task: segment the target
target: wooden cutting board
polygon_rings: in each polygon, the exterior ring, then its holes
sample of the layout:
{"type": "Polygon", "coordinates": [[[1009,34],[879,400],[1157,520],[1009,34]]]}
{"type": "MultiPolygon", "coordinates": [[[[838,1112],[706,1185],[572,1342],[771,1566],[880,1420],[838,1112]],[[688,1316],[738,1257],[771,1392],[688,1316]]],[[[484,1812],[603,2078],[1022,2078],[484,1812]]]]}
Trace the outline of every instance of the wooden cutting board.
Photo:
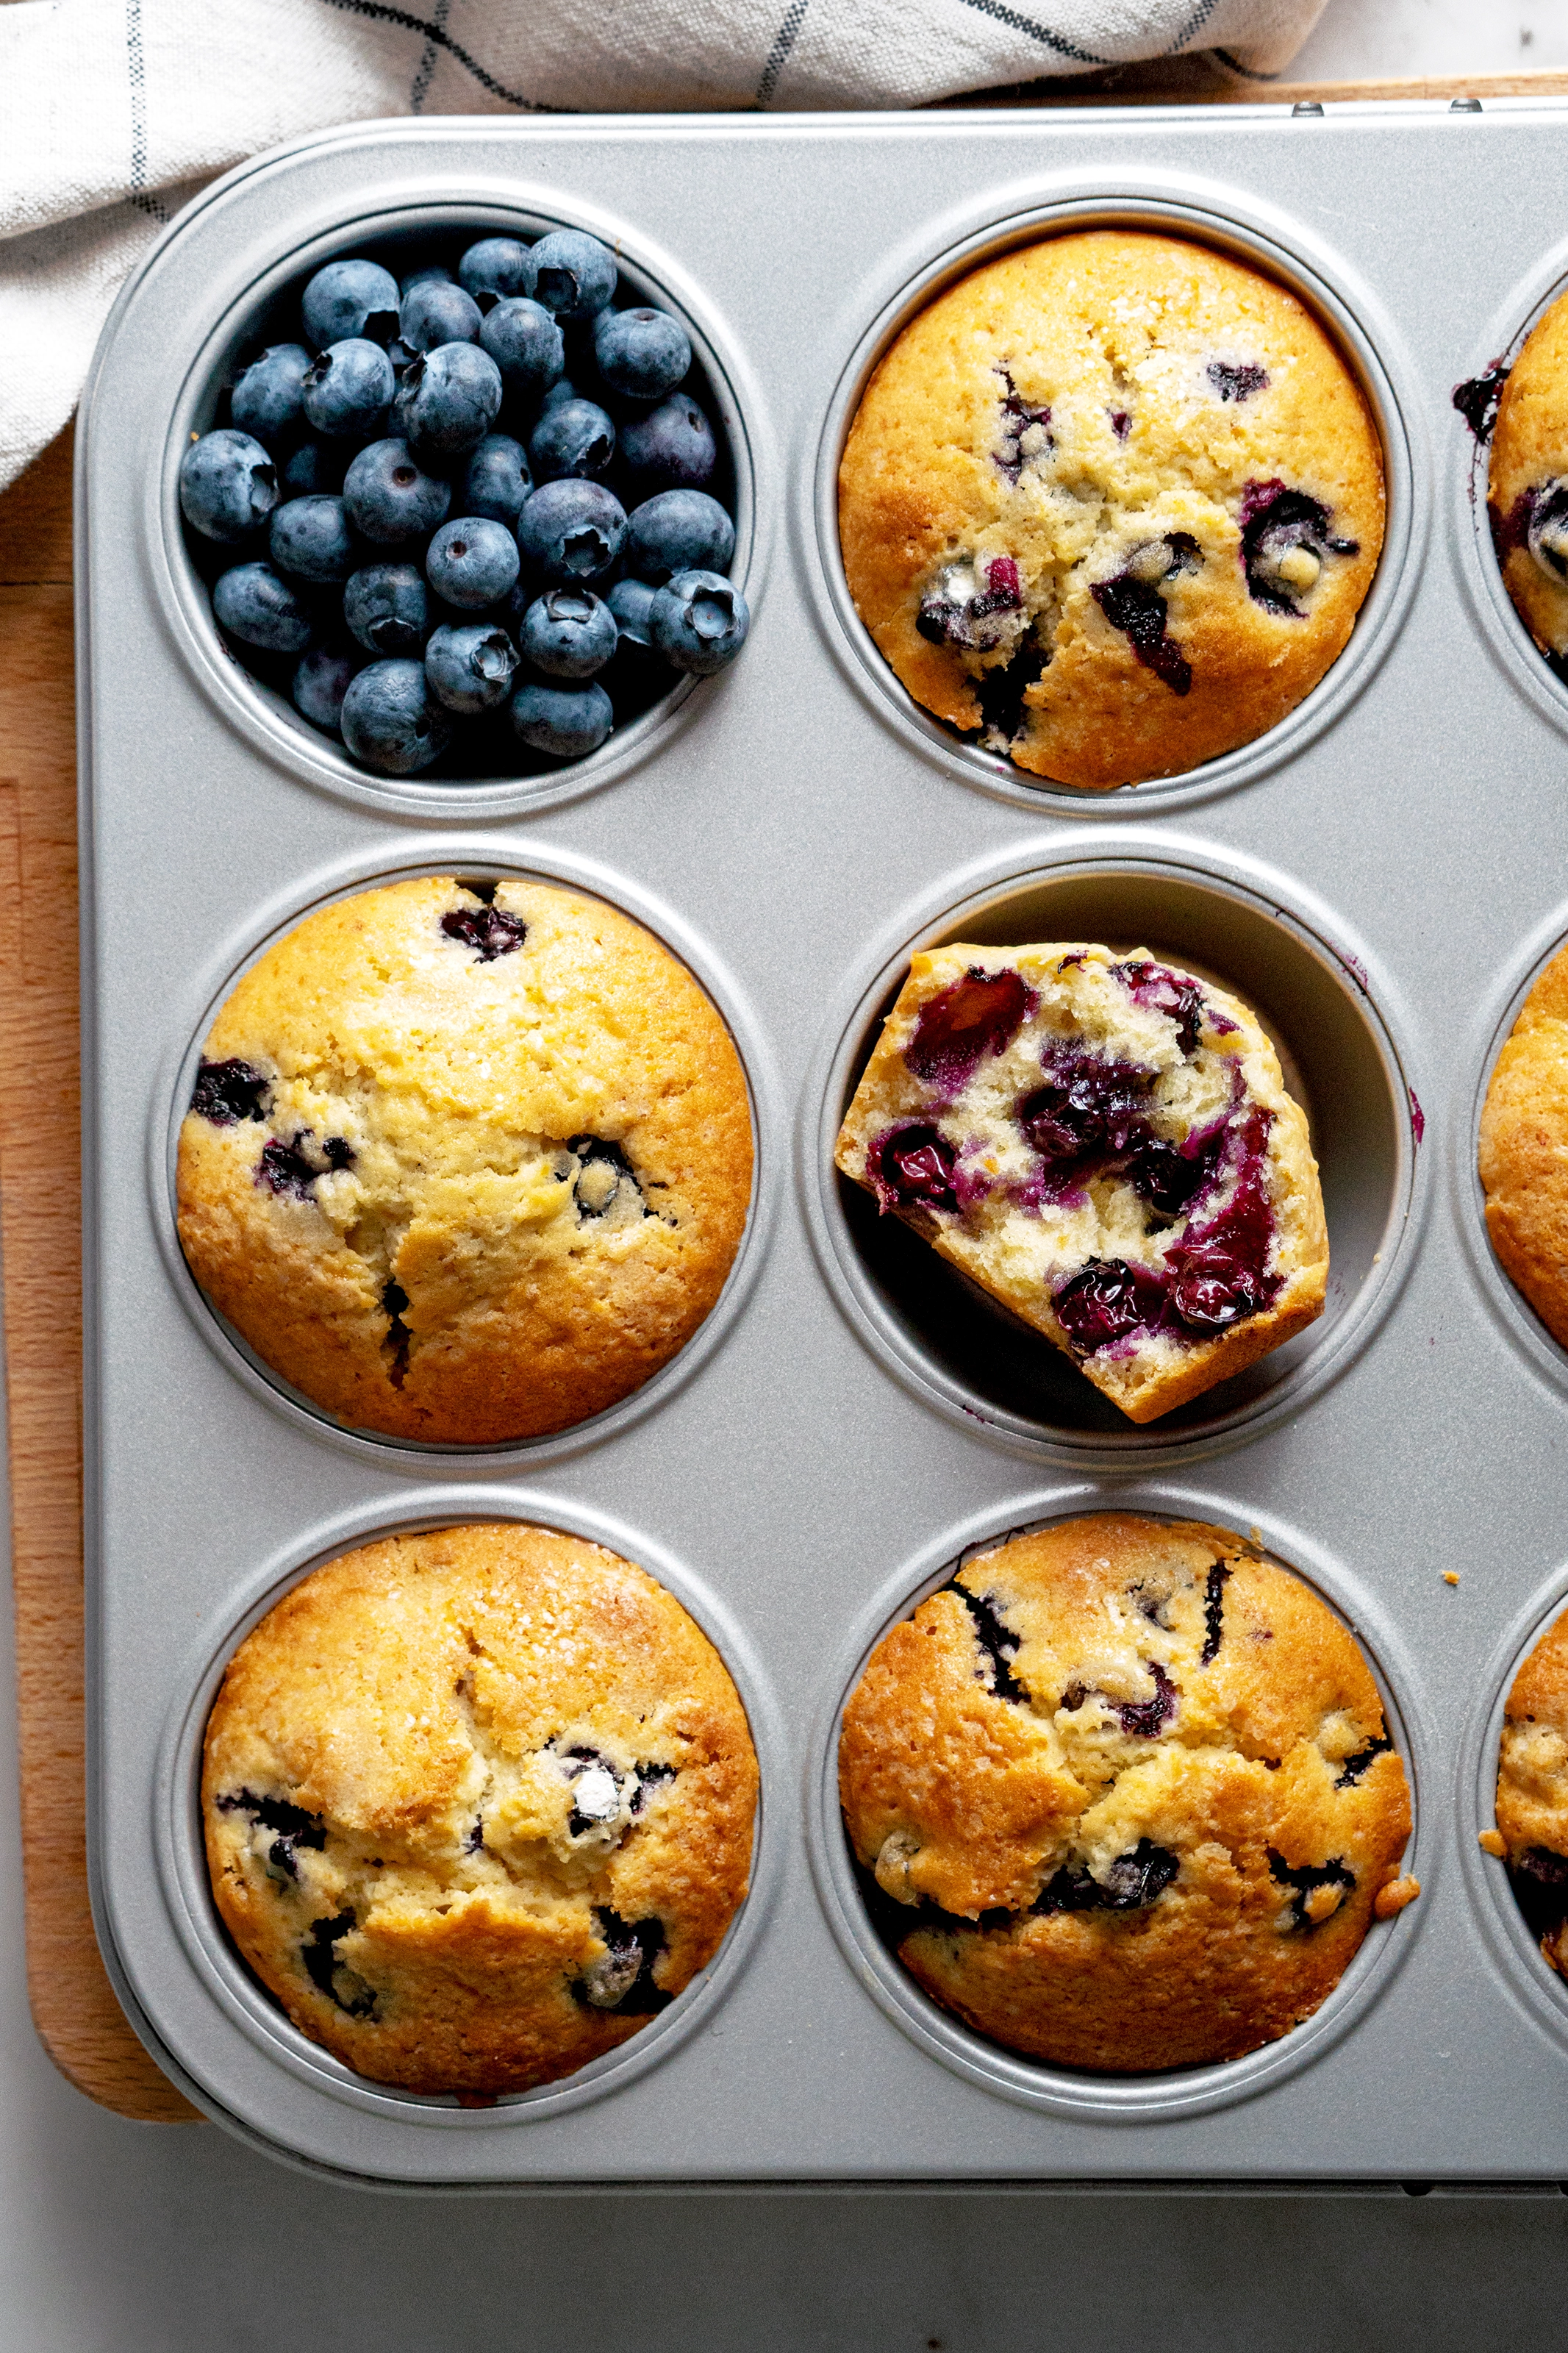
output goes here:
{"type": "MultiPolygon", "coordinates": [[[[53,2060],[77,2087],[126,2117],[153,2122],[200,2122],[198,2113],[163,2075],[130,2030],[102,1968],[90,1920],[85,1852],[81,1463],[81,1297],[76,793],[71,567],[71,433],[68,430],[0,501],[0,1243],[3,1247],[28,1988],[35,2023],[53,2060]]],[[[1256,84],[1227,77],[1204,58],[984,95],[963,103],[1213,102],[1568,94],[1568,75],[1546,74],[1337,85],[1256,84]]]]}

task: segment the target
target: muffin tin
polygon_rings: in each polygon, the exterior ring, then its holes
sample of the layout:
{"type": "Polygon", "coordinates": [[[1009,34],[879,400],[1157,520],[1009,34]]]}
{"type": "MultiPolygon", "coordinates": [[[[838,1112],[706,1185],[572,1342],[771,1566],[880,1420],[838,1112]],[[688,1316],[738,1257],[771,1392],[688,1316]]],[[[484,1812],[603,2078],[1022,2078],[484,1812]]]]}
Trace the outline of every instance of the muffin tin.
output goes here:
{"type": "Polygon", "coordinates": [[[1567,704],[1497,588],[1452,386],[1516,344],[1568,271],[1554,189],[1568,108],[1504,100],[1478,114],[1430,105],[816,117],[492,120],[385,125],[311,141],[243,168],[197,199],[135,274],[105,329],[79,431],[78,559],[83,847],[90,1856],[100,1940],[137,2030],[182,2088],[224,2125],[286,2160],[362,2181],[464,2188],[692,2180],[1568,2179],[1568,1992],[1530,1947],[1498,1865],[1480,1852],[1501,1698],[1519,1655],[1568,1591],[1567,1546],[1551,1476],[1568,1410],[1568,1366],[1490,1261],[1472,1167],[1484,1081],[1528,977],[1568,931],[1556,850],[1568,843],[1567,704]],[[338,1430],[244,1355],[194,1291],[173,1242],[168,1155],[197,1039],[233,973],[314,902],[395,873],[531,874],[598,892],[652,926],[715,996],[745,1061],[760,1144],[750,1229],[721,1305],[683,1356],[626,1405],[560,1438],[483,1452],[416,1448],[338,1430]],[[253,1620],[309,1567],[374,1534],[459,1518],[534,1518],[611,1544],[666,1581],[715,1639],[747,1703],[764,1781],[752,1892],[708,1976],[611,2058],[559,2084],[478,2111],[364,2084],[297,2034],[235,1961],[207,1898],[194,1805],[201,1723],[222,1664],[253,1620]],[[870,1936],[832,1797],[837,1710],[871,1643],[969,1548],[1027,1525],[1110,1505],[1252,1527],[1352,1623],[1379,1678],[1414,1788],[1419,1903],[1373,1931],[1338,1990],[1296,2033],[1228,2066],[1121,2080],[1037,2067],[984,2043],[924,2000],[870,1936]],[[585,763],[529,778],[379,784],[307,735],[222,653],[179,540],[173,470],[225,360],[285,282],[333,253],[459,228],[558,223],[618,242],[635,284],[687,318],[735,452],[740,579],[757,617],[743,661],[671,697],[585,763]],[[1264,263],[1313,301],[1359,370],[1385,439],[1391,528],[1351,648],[1296,712],[1260,742],[1188,776],[1093,797],[1034,786],[917,713],[879,662],[846,598],[833,533],[832,473],[859,384],[910,307],[975,259],[1057,224],[1168,227],[1264,263]],[[1078,934],[1192,961],[1254,1002],[1293,1060],[1315,1124],[1334,1252],[1328,1314],[1285,1350],[1170,1422],[1133,1430],[830,1174],[831,1135],[911,944],[1078,934]]]}

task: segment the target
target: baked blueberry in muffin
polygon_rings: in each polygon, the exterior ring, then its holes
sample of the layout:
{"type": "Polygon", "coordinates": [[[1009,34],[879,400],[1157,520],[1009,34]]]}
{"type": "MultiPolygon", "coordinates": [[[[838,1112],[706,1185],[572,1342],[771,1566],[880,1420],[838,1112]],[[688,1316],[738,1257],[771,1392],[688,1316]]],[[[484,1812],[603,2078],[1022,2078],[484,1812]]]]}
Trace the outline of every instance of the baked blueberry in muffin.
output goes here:
{"type": "Polygon", "coordinates": [[[1492,436],[1488,492],[1489,520],[1505,586],[1515,607],[1551,667],[1568,676],[1568,297],[1562,297],[1550,307],[1529,335],[1500,388],[1492,436]]]}
{"type": "Polygon", "coordinates": [[[980,2033],[1031,2057],[1087,2069],[1131,2073],[1235,2058],[1285,2033],[1320,2007],[1355,1954],[1373,1917],[1388,1917],[1420,1892],[1398,1869],[1412,1821],[1405,1778],[1370,1672],[1351,1632],[1301,1580],[1224,1528],[1106,1513],[1016,1536],[965,1558],[955,1576],[879,1642],[844,1712],[838,1778],[845,1821],[876,1926],[921,1987],[980,2033]]]}
{"type": "Polygon", "coordinates": [[[964,1273],[1056,1345],[1134,1422],[1148,1422],[1206,1390],[1299,1332],[1322,1311],[1328,1270],[1328,1235],[1305,1115],[1286,1091],[1277,1055],[1253,1014],[1235,997],[1140,951],[1126,956],[1094,944],[986,947],[957,944],[916,955],[851,1103],[837,1145],[837,1166],[964,1273]]]}
{"type": "Polygon", "coordinates": [[[206,1039],[178,1150],[178,1232],[192,1271],[212,1303],[268,1365],[342,1422],[394,1436],[453,1443],[492,1443],[561,1430],[604,1409],[639,1387],[686,1343],[715,1303],[738,1247],[749,1205],[752,1143],[745,1081],[728,1029],[691,975],[642,927],[604,902],[540,883],[420,878],[321,907],[266,953],[236,986],[206,1039]]]}
{"type": "Polygon", "coordinates": [[[1495,1064],[1487,1092],[1480,1125],[1479,1167],[1486,1198],[1486,1221],[1494,1250],[1510,1279],[1558,1341],[1568,1346],[1568,947],[1559,951],[1531,988],[1495,1064]]]}
{"type": "Polygon", "coordinates": [[[939,297],[901,332],[868,382],[839,468],[839,529],[848,586],[879,649],[914,700],[973,740],[1037,776],[1094,790],[1183,772],[1258,737],[1299,703],[1342,650],[1375,571],[1384,529],[1383,454],[1365,400],[1340,353],[1302,301],[1258,271],[1185,239],[1099,229],[1056,237],[989,263],[939,297]]]}
{"type": "Polygon", "coordinates": [[[300,2030],[363,2075],[415,2092],[495,2095],[557,2079],[616,2047],[671,2003],[712,1958],[747,1890],[758,1775],[744,1710],[719,1655],[678,1601],[644,1571],[600,1547],[541,1527],[491,1524],[388,1538],[343,1556],[303,1580],[249,1634],[230,1662],[206,1728],[202,1800],[209,1872],[220,1916],[245,1960],[300,2030]]]}

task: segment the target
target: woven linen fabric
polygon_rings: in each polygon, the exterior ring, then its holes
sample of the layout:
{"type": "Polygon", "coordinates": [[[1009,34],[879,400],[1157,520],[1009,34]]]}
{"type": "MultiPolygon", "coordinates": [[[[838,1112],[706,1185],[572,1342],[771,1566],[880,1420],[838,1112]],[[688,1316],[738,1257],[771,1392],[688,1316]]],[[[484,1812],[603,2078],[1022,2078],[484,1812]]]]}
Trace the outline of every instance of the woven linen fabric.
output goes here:
{"type": "Polygon", "coordinates": [[[70,417],[114,293],[179,206],[218,174],[276,144],[335,123],[404,115],[712,110],[753,111],[907,107],[964,92],[1162,57],[1215,50],[1234,73],[1265,79],[1280,69],[1311,28],[1324,0],[419,0],[409,8],[371,0],[0,0],[0,490],[21,471],[70,417]]]}

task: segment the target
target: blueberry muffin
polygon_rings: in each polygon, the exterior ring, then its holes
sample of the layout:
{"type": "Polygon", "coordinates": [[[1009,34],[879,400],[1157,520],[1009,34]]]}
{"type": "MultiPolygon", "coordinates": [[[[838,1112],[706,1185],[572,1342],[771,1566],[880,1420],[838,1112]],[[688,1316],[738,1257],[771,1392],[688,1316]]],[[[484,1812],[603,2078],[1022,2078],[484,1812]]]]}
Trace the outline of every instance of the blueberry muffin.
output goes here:
{"type": "Polygon", "coordinates": [[[839,1790],[847,1831],[879,1927],[921,1987],[984,2036],[1040,2060],[1104,2072],[1138,2073],[1236,2058],[1284,2034],[1316,2010],[1342,1975],[1374,1917],[1388,1917],[1420,1892],[1398,1869],[1412,1823],[1406,1782],[1370,1672],[1352,1634],[1304,1583],[1224,1529],[1110,1513],[1016,1536],[965,1560],[952,1581],[883,1638],[844,1713],[839,1790]]]}
{"type": "Polygon", "coordinates": [[[1568,1616],[1560,1616],[1539,1640],[1518,1672],[1507,1700],[1500,1751],[1496,1802],[1496,1824],[1514,1894],[1545,1959],[1561,1975],[1568,1975],[1568,1616]]]}
{"type": "Polygon", "coordinates": [[[1489,479],[1489,519],[1503,579],[1510,599],[1550,666],[1568,677],[1568,297],[1563,297],[1547,311],[1526,340],[1503,385],[1493,431],[1489,479]]]}
{"type": "Polygon", "coordinates": [[[1561,950],[1531,989],[1490,1077],[1480,1124],[1479,1166],[1486,1198],[1486,1221],[1494,1250],[1506,1272],[1555,1338],[1568,1347],[1568,952],[1561,950]]]}
{"type": "Polygon", "coordinates": [[[740,1242],[751,1196],[752,1137],[745,1080],[725,1024],[687,970],[640,926],[600,901],[536,883],[427,878],[372,891],[318,910],[268,952],[238,982],[207,1036],[178,1151],[178,1230],[189,1265],[210,1301],[267,1364],[342,1422],[407,1440],[484,1443],[527,1439],[579,1422],[634,1391],[681,1348],[714,1305],[740,1242]]]}
{"type": "Polygon", "coordinates": [[[839,529],[849,589],[879,650],[917,702],[1034,776],[1096,790],[1186,771],[1258,737],[1300,703],[1343,649],[1375,572],[1384,530],[1383,452],[1367,405],[1341,353],[1303,303],[1268,278],[1202,246],[1159,235],[1101,229],[1055,237],[984,266],[938,298],[902,332],[871,376],[848,437],[839,474],[839,529]]]}
{"type": "Polygon", "coordinates": [[[967,1276],[1059,1348],[1135,1423],[1153,1420],[1240,1370],[1309,1324],[1324,1307],[1329,1253],[1321,1188],[1304,1113],[1286,1091],[1277,1054],[1251,1011],[1236,998],[1138,950],[1124,957],[1094,944],[989,947],[957,944],[916,955],[856,1092],[837,1144],[837,1166],[967,1276]]]}
{"type": "Polygon", "coordinates": [[[219,1914],[242,1957],[300,2030],[363,2076],[416,2093],[496,2095],[558,2079],[627,2041],[710,1964],[747,1889],[758,1772],[743,1708],[719,1656],[683,1609],[646,1572],[598,1546],[539,1527],[491,1524],[386,1539],[343,1556],[300,1583],[246,1639],[230,1662],[206,1728],[202,1799],[209,1874],[219,1914]]]}

